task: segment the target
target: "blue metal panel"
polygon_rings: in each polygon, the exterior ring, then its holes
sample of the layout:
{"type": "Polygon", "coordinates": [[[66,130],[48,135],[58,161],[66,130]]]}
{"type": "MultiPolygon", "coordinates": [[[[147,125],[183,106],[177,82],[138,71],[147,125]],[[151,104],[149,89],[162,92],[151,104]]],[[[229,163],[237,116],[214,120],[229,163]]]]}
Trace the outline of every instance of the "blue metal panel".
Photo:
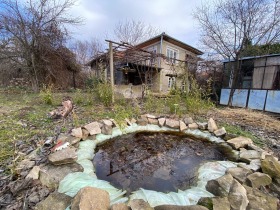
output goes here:
{"type": "Polygon", "coordinates": [[[228,105],[229,96],[230,92],[230,89],[221,89],[220,102],[221,105],[228,105]]]}
{"type": "Polygon", "coordinates": [[[269,90],[268,92],[266,104],[265,111],[273,112],[278,113],[280,113],[280,90],[269,90]]]}
{"type": "Polygon", "coordinates": [[[263,110],[264,108],[265,101],[266,95],[267,90],[250,90],[249,102],[248,103],[248,108],[259,110],[263,110]]]}
{"type": "Polygon", "coordinates": [[[247,98],[248,94],[248,90],[246,89],[247,90],[243,89],[236,89],[234,92],[232,103],[233,106],[242,107],[246,107],[247,98]]]}

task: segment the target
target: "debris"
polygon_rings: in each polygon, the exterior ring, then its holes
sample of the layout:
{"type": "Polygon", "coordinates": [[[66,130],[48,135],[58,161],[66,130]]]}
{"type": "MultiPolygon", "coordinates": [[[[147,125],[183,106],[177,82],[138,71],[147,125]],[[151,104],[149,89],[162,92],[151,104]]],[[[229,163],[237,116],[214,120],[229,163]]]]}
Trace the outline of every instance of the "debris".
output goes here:
{"type": "Polygon", "coordinates": [[[63,101],[62,104],[63,107],[60,107],[56,110],[51,111],[48,115],[50,115],[48,116],[55,119],[60,118],[66,118],[73,109],[73,105],[71,101],[69,100],[65,100],[67,101],[63,101]]]}

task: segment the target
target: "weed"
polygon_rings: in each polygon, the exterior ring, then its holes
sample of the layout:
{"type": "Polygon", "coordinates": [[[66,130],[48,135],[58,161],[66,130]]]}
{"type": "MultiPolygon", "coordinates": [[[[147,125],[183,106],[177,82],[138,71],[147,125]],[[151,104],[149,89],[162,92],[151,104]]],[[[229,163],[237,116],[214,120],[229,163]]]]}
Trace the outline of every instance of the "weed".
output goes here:
{"type": "Polygon", "coordinates": [[[124,100],[120,100],[116,102],[114,106],[113,118],[119,125],[121,129],[127,126],[126,125],[125,118],[130,119],[134,117],[135,119],[140,113],[140,109],[137,107],[131,106],[129,102],[129,101],[124,100]]]}
{"type": "Polygon", "coordinates": [[[73,100],[74,103],[79,105],[83,103],[84,99],[84,94],[83,94],[81,89],[76,89],[74,93],[73,100]]]}
{"type": "Polygon", "coordinates": [[[112,104],[112,89],[110,84],[106,82],[104,83],[99,83],[97,86],[97,94],[98,98],[104,105],[108,107],[109,106],[112,104]]]}
{"type": "Polygon", "coordinates": [[[54,104],[53,103],[53,86],[49,85],[51,86],[47,86],[45,84],[40,92],[40,97],[43,103],[50,105],[54,104]]]}

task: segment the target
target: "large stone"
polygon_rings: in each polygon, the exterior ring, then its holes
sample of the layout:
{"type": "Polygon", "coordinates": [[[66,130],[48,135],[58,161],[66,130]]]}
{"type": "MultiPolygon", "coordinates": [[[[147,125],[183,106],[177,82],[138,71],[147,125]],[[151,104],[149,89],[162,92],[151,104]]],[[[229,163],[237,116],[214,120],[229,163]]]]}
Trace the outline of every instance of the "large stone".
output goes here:
{"type": "Polygon", "coordinates": [[[132,124],[134,124],[138,121],[134,118],[132,118],[131,121],[132,124]]]}
{"type": "Polygon", "coordinates": [[[154,115],[148,114],[146,114],[146,117],[149,119],[156,119],[158,118],[154,115]]]}
{"type": "Polygon", "coordinates": [[[213,210],[230,210],[230,205],[229,201],[227,197],[214,197],[213,199],[212,197],[213,206],[213,210]]]}
{"type": "Polygon", "coordinates": [[[158,120],[154,118],[148,118],[148,120],[149,124],[158,125],[158,120]]]}
{"type": "Polygon", "coordinates": [[[272,181],[271,177],[266,174],[258,172],[256,172],[247,176],[246,184],[251,187],[255,188],[259,188],[261,186],[266,186],[271,184],[272,182],[272,181]]]}
{"type": "Polygon", "coordinates": [[[130,126],[132,125],[132,122],[127,118],[124,119],[127,125],[130,126]]]}
{"type": "Polygon", "coordinates": [[[158,210],[207,210],[209,209],[205,207],[200,205],[183,206],[172,205],[160,205],[162,206],[157,206],[153,209],[158,210]]]}
{"type": "Polygon", "coordinates": [[[231,210],[246,210],[247,206],[249,202],[248,197],[247,199],[247,194],[246,190],[237,180],[233,180],[228,197],[229,202],[230,204],[231,210]]]}
{"type": "Polygon", "coordinates": [[[35,180],[39,179],[39,177],[40,167],[38,166],[34,166],[27,176],[26,175],[26,179],[31,179],[35,180]]]}
{"type": "Polygon", "coordinates": [[[205,207],[208,209],[213,209],[213,197],[202,197],[198,200],[197,204],[205,207]]]}
{"type": "Polygon", "coordinates": [[[50,194],[47,198],[39,203],[35,206],[35,210],[65,210],[71,203],[72,198],[69,196],[62,193],[55,192],[55,193],[50,194]]]}
{"type": "Polygon", "coordinates": [[[180,120],[179,122],[180,124],[180,131],[184,131],[188,129],[188,127],[184,122],[180,120]]]}
{"type": "Polygon", "coordinates": [[[153,208],[149,205],[150,204],[141,199],[133,199],[135,200],[130,200],[128,204],[128,205],[131,209],[132,210],[152,210],[155,208],[153,208]]]}
{"type": "Polygon", "coordinates": [[[254,172],[259,171],[261,168],[261,161],[258,159],[254,159],[252,160],[251,160],[250,164],[242,163],[238,163],[238,166],[242,168],[249,169],[247,170],[252,170],[254,172]]]}
{"type": "Polygon", "coordinates": [[[280,185],[273,182],[269,185],[269,188],[272,196],[273,195],[275,197],[279,196],[280,194],[280,185]]]}
{"type": "Polygon", "coordinates": [[[233,176],[232,178],[231,174],[225,174],[225,175],[216,179],[208,181],[206,185],[206,190],[210,192],[216,196],[223,196],[221,197],[228,196],[233,180],[233,176]]]}
{"type": "Polygon", "coordinates": [[[225,136],[227,132],[226,131],[224,127],[223,127],[219,129],[214,131],[215,136],[220,137],[224,136],[224,134],[225,136]]]}
{"type": "Polygon", "coordinates": [[[77,154],[75,148],[72,148],[68,147],[59,151],[57,151],[53,153],[48,156],[48,159],[52,164],[57,165],[61,165],[70,163],[74,163],[77,159],[77,154]]]}
{"type": "Polygon", "coordinates": [[[269,175],[273,178],[280,178],[280,164],[278,160],[274,157],[271,155],[266,155],[264,160],[261,161],[261,168],[263,172],[269,175]]]}
{"type": "Polygon", "coordinates": [[[166,119],[164,118],[159,118],[158,121],[160,127],[163,127],[165,124],[166,119]]]}
{"type": "Polygon", "coordinates": [[[248,144],[248,149],[251,150],[255,150],[261,153],[265,151],[264,150],[257,146],[252,143],[253,144],[248,144]]]}
{"type": "Polygon", "coordinates": [[[198,128],[202,130],[206,130],[208,126],[208,123],[204,122],[202,123],[196,123],[198,124],[198,128]]]}
{"type": "Polygon", "coordinates": [[[226,155],[228,159],[228,160],[237,162],[238,160],[239,162],[239,151],[232,149],[232,148],[228,143],[224,142],[218,144],[223,148],[224,154],[226,154],[226,155]]]}
{"type": "Polygon", "coordinates": [[[90,135],[94,135],[99,134],[101,133],[101,129],[99,123],[97,122],[93,122],[91,123],[90,123],[84,126],[84,128],[88,130],[90,134],[90,135]]]}
{"type": "Polygon", "coordinates": [[[252,174],[252,171],[248,169],[238,167],[234,167],[232,168],[228,168],[226,172],[232,175],[233,177],[234,178],[242,184],[245,182],[248,175],[252,174]]]}
{"type": "Polygon", "coordinates": [[[116,203],[118,204],[113,204],[110,209],[111,210],[130,210],[130,209],[126,204],[122,203],[116,203]]]}
{"type": "Polygon", "coordinates": [[[83,132],[81,127],[77,128],[72,129],[71,134],[73,136],[77,138],[81,138],[80,139],[83,137],[83,132]]]}
{"type": "Polygon", "coordinates": [[[244,186],[247,192],[247,196],[249,201],[249,205],[247,206],[247,210],[276,210],[277,208],[277,204],[279,201],[278,199],[274,197],[267,194],[262,193],[260,190],[256,189],[254,189],[248,186],[244,186]]]}
{"type": "Polygon", "coordinates": [[[235,138],[234,138],[227,141],[227,143],[228,143],[235,149],[243,148],[244,147],[248,145],[248,144],[252,144],[253,143],[251,139],[246,137],[240,136],[235,138]]]}
{"type": "Polygon", "coordinates": [[[187,118],[183,118],[185,119],[183,120],[186,125],[188,125],[194,123],[194,120],[190,117],[185,117],[187,118]]]}
{"type": "Polygon", "coordinates": [[[215,121],[214,122],[213,118],[210,118],[208,121],[208,128],[209,132],[213,132],[212,133],[217,130],[218,130],[218,128],[215,121]]]}
{"type": "Polygon", "coordinates": [[[247,163],[250,163],[252,159],[260,159],[261,154],[258,151],[254,150],[249,150],[243,149],[241,150],[240,151],[240,160],[247,163]]]}
{"type": "Polygon", "coordinates": [[[87,139],[89,135],[89,131],[83,128],[82,129],[82,134],[83,132],[82,139],[82,140],[86,140],[87,139]]]}
{"type": "Polygon", "coordinates": [[[176,129],[180,128],[180,124],[178,120],[170,119],[166,119],[166,123],[165,121],[166,126],[172,128],[176,129]]]}
{"type": "Polygon", "coordinates": [[[108,210],[110,207],[110,200],[109,193],[104,190],[92,187],[85,187],[81,189],[74,198],[71,206],[71,210],[91,210],[89,209],[96,210],[108,210]]]}
{"type": "Polygon", "coordinates": [[[75,136],[69,136],[71,137],[67,137],[65,141],[69,143],[70,145],[74,145],[78,143],[79,141],[80,143],[81,138],[73,137],[75,136]]]}
{"type": "Polygon", "coordinates": [[[103,125],[101,130],[102,134],[107,135],[112,135],[113,129],[113,123],[109,120],[103,120],[103,125]]]}
{"type": "Polygon", "coordinates": [[[207,209],[220,210],[230,210],[230,204],[227,197],[203,197],[201,198],[200,198],[197,204],[206,207],[207,209]]]}
{"type": "Polygon", "coordinates": [[[192,123],[188,125],[189,129],[198,129],[198,124],[196,123],[192,123]]]}
{"type": "Polygon", "coordinates": [[[55,166],[50,164],[44,166],[40,168],[39,178],[42,184],[48,187],[53,189],[57,188],[59,183],[64,177],[70,173],[77,172],[83,172],[84,169],[83,168],[80,164],[76,163],[72,163],[74,164],[67,164],[59,166],[55,166]]]}
{"type": "Polygon", "coordinates": [[[113,126],[113,122],[110,120],[102,120],[102,123],[105,125],[109,126],[113,126]]]}
{"type": "Polygon", "coordinates": [[[148,118],[146,116],[142,116],[138,119],[137,120],[137,124],[141,126],[146,126],[148,123],[148,118]]]}

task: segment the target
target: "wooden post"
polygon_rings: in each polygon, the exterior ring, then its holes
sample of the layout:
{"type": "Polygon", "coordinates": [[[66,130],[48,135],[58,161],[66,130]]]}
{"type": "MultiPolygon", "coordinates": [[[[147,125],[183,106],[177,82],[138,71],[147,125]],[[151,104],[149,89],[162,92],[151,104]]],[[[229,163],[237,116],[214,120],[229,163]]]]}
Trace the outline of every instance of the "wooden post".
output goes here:
{"type": "Polygon", "coordinates": [[[112,103],[114,103],[114,73],[113,58],[113,53],[112,42],[109,42],[109,47],[110,63],[110,71],[111,81],[112,97],[112,103]]]}

